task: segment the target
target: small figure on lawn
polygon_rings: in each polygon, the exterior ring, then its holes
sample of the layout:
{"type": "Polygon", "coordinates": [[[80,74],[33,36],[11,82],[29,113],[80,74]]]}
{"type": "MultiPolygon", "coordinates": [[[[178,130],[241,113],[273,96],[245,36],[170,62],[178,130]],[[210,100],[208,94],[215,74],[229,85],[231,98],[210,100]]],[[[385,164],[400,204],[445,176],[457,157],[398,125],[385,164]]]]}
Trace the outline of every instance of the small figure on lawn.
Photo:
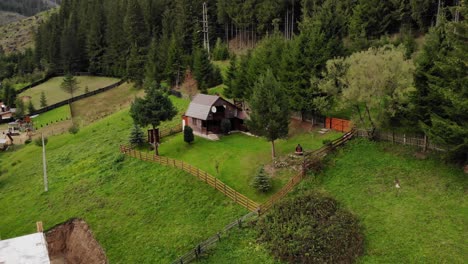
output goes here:
{"type": "Polygon", "coordinates": [[[395,187],[397,190],[396,196],[399,196],[400,192],[401,185],[400,184],[399,180],[397,179],[395,179],[395,187]]]}
{"type": "Polygon", "coordinates": [[[296,147],[295,152],[296,155],[303,155],[303,149],[301,145],[299,143],[296,147]]]}

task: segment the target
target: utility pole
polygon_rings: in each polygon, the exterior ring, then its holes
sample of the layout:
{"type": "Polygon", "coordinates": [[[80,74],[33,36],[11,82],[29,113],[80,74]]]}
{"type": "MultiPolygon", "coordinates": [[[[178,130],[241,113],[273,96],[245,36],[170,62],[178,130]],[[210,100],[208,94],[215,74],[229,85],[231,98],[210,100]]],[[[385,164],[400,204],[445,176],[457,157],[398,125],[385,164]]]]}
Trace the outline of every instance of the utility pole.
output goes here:
{"type": "Polygon", "coordinates": [[[42,141],[42,145],[43,163],[43,169],[44,185],[44,189],[46,193],[48,190],[48,185],[47,170],[46,157],[45,144],[44,140],[44,136],[41,132],[42,141]]]}
{"type": "Polygon", "coordinates": [[[459,10],[459,0],[456,0],[455,3],[455,9],[454,22],[457,23],[459,22],[460,13],[459,10]]]}
{"type": "Polygon", "coordinates": [[[207,5],[205,1],[203,4],[203,24],[204,42],[204,47],[207,51],[209,56],[210,56],[210,50],[209,35],[208,18],[208,14],[207,5]]]}

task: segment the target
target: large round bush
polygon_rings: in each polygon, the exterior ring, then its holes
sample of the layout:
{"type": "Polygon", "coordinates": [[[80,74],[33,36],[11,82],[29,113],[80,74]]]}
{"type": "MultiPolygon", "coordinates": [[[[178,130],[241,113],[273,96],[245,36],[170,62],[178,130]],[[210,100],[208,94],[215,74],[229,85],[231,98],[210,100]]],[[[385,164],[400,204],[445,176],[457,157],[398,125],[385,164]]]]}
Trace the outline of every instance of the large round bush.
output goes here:
{"type": "Polygon", "coordinates": [[[307,194],[284,200],[273,207],[265,216],[261,217],[258,223],[259,235],[259,240],[265,244],[276,257],[291,263],[351,263],[363,253],[363,237],[357,218],[339,206],[335,199],[319,193],[307,193],[307,194]]]}

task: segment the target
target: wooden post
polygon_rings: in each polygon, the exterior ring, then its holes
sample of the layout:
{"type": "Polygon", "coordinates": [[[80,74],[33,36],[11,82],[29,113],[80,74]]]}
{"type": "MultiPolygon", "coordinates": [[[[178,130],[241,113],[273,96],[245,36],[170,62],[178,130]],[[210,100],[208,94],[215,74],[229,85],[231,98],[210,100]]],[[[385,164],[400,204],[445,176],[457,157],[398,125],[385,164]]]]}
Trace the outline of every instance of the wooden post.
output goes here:
{"type": "Polygon", "coordinates": [[[207,172],[205,172],[205,182],[207,182],[207,172]]]}
{"type": "Polygon", "coordinates": [[[406,145],[406,134],[404,134],[403,137],[403,144],[406,145]]]}
{"type": "Polygon", "coordinates": [[[215,176],[214,184],[215,190],[217,186],[217,179],[215,176]]]}
{"type": "Polygon", "coordinates": [[[224,193],[226,196],[226,184],[224,184],[224,193]]]}
{"type": "Polygon", "coordinates": [[[48,181],[47,170],[46,153],[44,140],[44,136],[45,135],[41,134],[42,140],[42,145],[43,163],[43,175],[44,187],[44,191],[47,192],[48,190],[48,181]]]}
{"type": "Polygon", "coordinates": [[[37,231],[38,233],[42,233],[43,231],[43,223],[41,221],[37,221],[39,222],[36,222],[37,231]]]}
{"type": "Polygon", "coordinates": [[[428,135],[424,134],[424,142],[423,151],[426,152],[428,147],[428,143],[427,136],[428,135]]]}

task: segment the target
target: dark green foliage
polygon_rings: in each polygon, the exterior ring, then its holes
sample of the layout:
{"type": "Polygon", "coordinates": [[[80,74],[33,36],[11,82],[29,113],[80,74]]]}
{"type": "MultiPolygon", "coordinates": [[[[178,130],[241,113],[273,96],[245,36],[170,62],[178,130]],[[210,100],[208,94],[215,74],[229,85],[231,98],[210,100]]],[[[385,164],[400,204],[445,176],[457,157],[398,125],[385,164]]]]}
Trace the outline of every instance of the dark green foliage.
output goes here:
{"type": "Polygon", "coordinates": [[[89,73],[102,73],[104,70],[104,63],[105,41],[105,16],[104,9],[102,1],[95,1],[89,11],[90,21],[90,28],[88,29],[86,51],[88,56],[89,62],[89,73]]]}
{"type": "Polygon", "coordinates": [[[263,165],[258,171],[253,180],[252,185],[258,192],[266,193],[267,192],[271,189],[271,178],[265,171],[263,165]]]}
{"type": "Polygon", "coordinates": [[[215,60],[227,60],[229,57],[229,51],[227,47],[227,45],[222,42],[221,38],[217,38],[216,44],[213,50],[212,59],[215,60]]]}
{"type": "Polygon", "coordinates": [[[283,261],[291,263],[353,263],[358,256],[363,255],[364,241],[361,229],[357,218],[347,211],[341,208],[337,202],[332,198],[319,193],[312,192],[299,196],[283,200],[276,205],[263,217],[258,221],[258,232],[259,240],[265,243],[270,250],[275,256],[283,261]]]}
{"type": "Polygon", "coordinates": [[[229,98],[235,98],[235,94],[236,84],[237,62],[236,58],[237,57],[233,56],[230,61],[230,64],[227,70],[227,72],[225,78],[223,82],[225,86],[224,93],[224,95],[228,97],[229,98]]]}
{"type": "Polygon", "coordinates": [[[198,88],[202,93],[206,93],[208,88],[213,87],[222,83],[222,79],[220,71],[217,67],[213,66],[210,60],[209,61],[207,50],[199,48],[195,52],[194,56],[193,69],[194,76],[197,81],[198,88]]]}
{"type": "MultiPolygon", "coordinates": [[[[39,147],[42,147],[42,137],[39,137],[34,140],[34,144],[39,147]]],[[[46,137],[44,137],[44,143],[46,146],[48,142],[48,138],[46,137]]]]}
{"type": "Polygon", "coordinates": [[[144,83],[146,87],[161,83],[163,79],[163,75],[164,67],[161,52],[163,52],[157,42],[156,38],[153,38],[150,47],[145,66],[145,78],[144,83]]]}
{"type": "Polygon", "coordinates": [[[16,110],[15,114],[14,114],[16,118],[21,119],[24,117],[25,113],[25,105],[23,101],[21,99],[17,98],[15,101],[15,104],[16,110]]]}
{"type": "Polygon", "coordinates": [[[47,106],[47,101],[46,96],[44,92],[44,91],[41,92],[40,103],[40,107],[43,108],[47,106]]]}
{"type": "MultiPolygon", "coordinates": [[[[155,86],[153,86],[146,89],[146,94],[144,98],[136,98],[132,104],[130,110],[130,114],[135,124],[145,127],[151,125],[154,130],[161,122],[171,120],[177,113],[177,109],[173,106],[172,101],[155,86]]],[[[156,145],[155,151],[157,156],[158,154],[157,143],[156,145]]]]}
{"type": "Polygon", "coordinates": [[[0,97],[5,105],[10,106],[11,106],[15,103],[16,93],[16,92],[12,86],[7,82],[3,82],[2,85],[1,87],[0,85],[0,97]]]}
{"type": "Polygon", "coordinates": [[[62,87],[60,88],[71,95],[71,98],[73,98],[73,94],[79,89],[78,84],[78,82],[75,77],[70,74],[66,74],[60,86],[62,87]]]}
{"type": "Polygon", "coordinates": [[[79,128],[78,126],[74,124],[74,125],[71,126],[68,130],[70,134],[77,134],[79,132],[79,128]]]}
{"type": "Polygon", "coordinates": [[[136,45],[132,45],[129,58],[127,61],[127,69],[126,78],[129,80],[133,81],[137,87],[141,87],[143,84],[144,75],[144,71],[142,70],[144,66],[144,62],[143,57],[140,53],[139,49],[136,45]]]}
{"type": "Polygon", "coordinates": [[[184,129],[184,141],[188,143],[189,144],[190,144],[194,141],[194,137],[193,130],[190,126],[185,126],[184,129]]]}
{"type": "Polygon", "coordinates": [[[133,146],[142,146],[145,142],[145,135],[139,125],[135,124],[134,123],[129,139],[130,144],[133,146]]]}
{"type": "MultiPolygon", "coordinates": [[[[418,58],[416,72],[414,76],[416,91],[411,99],[415,109],[410,110],[408,114],[410,121],[417,125],[435,142],[447,146],[449,158],[466,163],[468,159],[468,88],[467,75],[468,69],[466,63],[468,59],[468,51],[466,43],[466,36],[468,29],[468,22],[464,20],[459,23],[443,23],[431,31],[422,52],[418,58]]],[[[461,13],[467,15],[467,9],[463,8],[461,13]]]]}
{"type": "Polygon", "coordinates": [[[230,133],[232,127],[231,122],[229,119],[223,119],[221,122],[221,131],[225,134],[229,134],[229,131],[230,133]]]}
{"type": "Polygon", "coordinates": [[[33,101],[29,101],[27,108],[28,108],[28,114],[31,114],[35,112],[36,110],[32,102],[33,101]]]}
{"type": "Polygon", "coordinates": [[[254,88],[254,91],[251,100],[249,101],[251,109],[250,119],[248,123],[249,128],[258,135],[263,136],[268,140],[272,142],[272,157],[275,157],[274,140],[288,136],[289,114],[289,107],[287,98],[281,85],[274,77],[272,71],[268,70],[266,75],[260,77],[254,88]]]}

